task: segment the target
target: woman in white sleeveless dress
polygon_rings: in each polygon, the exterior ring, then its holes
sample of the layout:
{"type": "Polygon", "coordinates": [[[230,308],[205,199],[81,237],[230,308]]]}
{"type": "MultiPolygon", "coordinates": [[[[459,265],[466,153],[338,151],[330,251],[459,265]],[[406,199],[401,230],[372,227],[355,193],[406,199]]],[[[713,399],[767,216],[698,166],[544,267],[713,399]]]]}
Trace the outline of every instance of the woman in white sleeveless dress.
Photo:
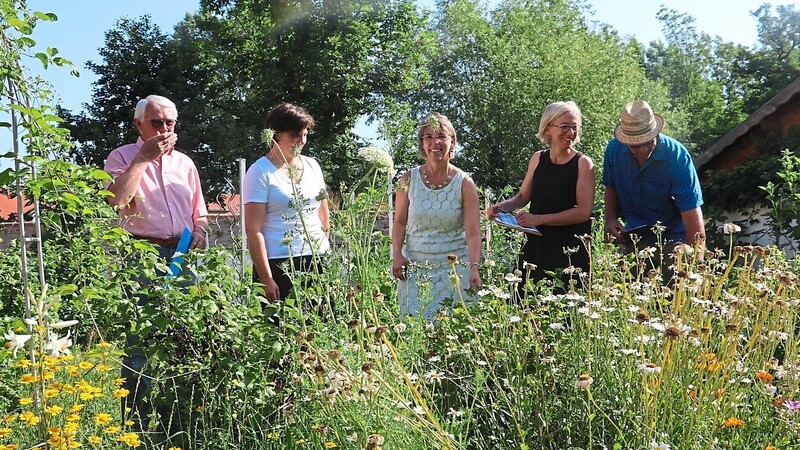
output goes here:
{"type": "Polygon", "coordinates": [[[449,162],[457,143],[456,133],[451,122],[443,114],[433,113],[421,122],[418,129],[419,152],[427,162],[405,173],[401,178],[396,195],[395,213],[392,233],[393,275],[399,280],[398,289],[401,316],[412,315],[432,319],[448,298],[455,304],[462,299],[469,300],[473,296],[466,290],[482,285],[479,272],[481,251],[480,210],[476,185],[470,177],[449,162]],[[457,292],[450,259],[456,255],[455,269],[458,274],[461,293],[457,292]]]}

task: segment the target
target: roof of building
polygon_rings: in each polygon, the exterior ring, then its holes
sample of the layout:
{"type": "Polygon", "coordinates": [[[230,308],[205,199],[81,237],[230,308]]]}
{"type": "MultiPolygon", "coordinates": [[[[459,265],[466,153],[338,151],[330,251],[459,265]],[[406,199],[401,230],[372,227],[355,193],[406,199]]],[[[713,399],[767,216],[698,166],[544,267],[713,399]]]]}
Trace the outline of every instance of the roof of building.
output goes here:
{"type": "Polygon", "coordinates": [[[748,133],[752,129],[760,124],[764,119],[772,114],[776,111],[783,105],[789,102],[796,94],[800,93],[800,78],[798,78],[762,106],[736,127],[713,144],[704,152],[695,158],[695,167],[699,169],[723,152],[737,140],[748,133]]]}
{"type": "MultiPolygon", "coordinates": [[[[5,221],[9,220],[9,215],[18,213],[18,200],[15,195],[12,199],[12,197],[1,191],[0,192],[0,221],[5,221]]],[[[35,207],[32,204],[28,204],[27,200],[23,197],[23,212],[26,213],[30,211],[35,207]]]]}

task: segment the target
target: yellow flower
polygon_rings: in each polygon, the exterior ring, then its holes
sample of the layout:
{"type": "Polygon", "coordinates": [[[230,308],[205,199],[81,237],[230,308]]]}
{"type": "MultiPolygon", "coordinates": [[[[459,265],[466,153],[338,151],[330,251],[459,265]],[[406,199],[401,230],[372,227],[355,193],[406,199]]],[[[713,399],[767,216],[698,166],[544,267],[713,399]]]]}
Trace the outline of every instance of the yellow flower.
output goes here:
{"type": "Polygon", "coordinates": [[[181,447],[171,447],[167,450],[182,450],[181,447]]]}
{"type": "Polygon", "coordinates": [[[40,422],[40,418],[36,415],[30,411],[25,411],[19,415],[19,419],[29,426],[34,426],[40,422]]]}
{"type": "Polygon", "coordinates": [[[337,446],[338,445],[333,442],[326,442],[325,444],[325,448],[328,449],[336,448],[337,446]]]}
{"type": "Polygon", "coordinates": [[[0,428],[0,438],[3,438],[11,434],[13,430],[9,428],[0,428]]]}
{"type": "Polygon", "coordinates": [[[116,434],[120,432],[121,431],[121,427],[117,426],[110,426],[106,428],[105,433],[108,434],[116,434]]]}
{"type": "Polygon", "coordinates": [[[88,442],[92,444],[98,444],[102,442],[102,439],[99,437],[95,435],[87,437],[88,442]]]}
{"type": "Polygon", "coordinates": [[[88,401],[94,398],[94,396],[92,393],[84,392],[79,395],[80,400],[84,401],[88,401]]]}
{"type": "Polygon", "coordinates": [[[44,393],[44,397],[47,399],[53,398],[58,396],[59,395],[59,391],[56,389],[46,389],[44,393]]]}
{"type": "Polygon", "coordinates": [[[80,415],[73,413],[66,415],[65,420],[68,422],[75,422],[80,420],[80,415]]]}
{"type": "Polygon", "coordinates": [[[80,426],[78,423],[74,422],[69,422],[65,424],[63,429],[65,434],[72,435],[76,434],[80,426]]]}
{"type": "Polygon", "coordinates": [[[117,378],[113,380],[113,384],[116,386],[120,386],[126,382],[125,378],[117,378]]]}
{"type": "Polygon", "coordinates": [[[95,345],[97,346],[95,347],[103,349],[101,348],[109,349],[113,347],[113,346],[111,343],[107,342],[101,342],[95,345]]]}
{"type": "Polygon", "coordinates": [[[745,424],[743,420],[735,417],[731,417],[726,420],[725,420],[723,424],[726,428],[737,427],[744,427],[745,424]]]}
{"type": "Polygon", "coordinates": [[[81,361],[78,365],[79,368],[86,370],[91,368],[92,366],[93,368],[93,364],[87,361],[81,361]]]}
{"type": "Polygon", "coordinates": [[[46,408],[45,407],[45,412],[48,414],[53,415],[57,415],[63,412],[63,407],[57,406],[58,405],[53,405],[46,408]]]}
{"type": "Polygon", "coordinates": [[[773,445],[769,445],[764,449],[767,450],[778,450],[777,447],[771,446],[773,445]]]}
{"type": "Polygon", "coordinates": [[[84,408],[85,405],[83,404],[75,404],[71,406],[69,412],[72,413],[76,413],[80,411],[84,408]]]}
{"type": "Polygon", "coordinates": [[[46,369],[42,373],[42,379],[44,380],[48,380],[53,379],[55,375],[55,371],[46,369]]]}
{"type": "Polygon", "coordinates": [[[18,448],[19,447],[15,444],[10,444],[4,445],[0,444],[0,450],[17,450],[18,448]]]}
{"type": "Polygon", "coordinates": [[[102,426],[106,426],[112,422],[113,418],[110,414],[104,413],[98,413],[95,417],[95,423],[102,426]]]}
{"type": "Polygon", "coordinates": [[[26,373],[20,378],[19,382],[23,384],[29,384],[37,382],[39,378],[29,373],[26,373]]]}
{"type": "Polygon", "coordinates": [[[122,388],[115,390],[113,394],[114,398],[120,399],[126,397],[131,392],[127,389],[122,388]]]}
{"type": "Polygon", "coordinates": [[[30,397],[22,397],[24,398],[20,398],[19,403],[22,407],[23,406],[29,405],[33,403],[33,399],[30,397]]]}
{"type": "Polygon", "coordinates": [[[132,432],[130,433],[126,433],[118,437],[117,436],[117,441],[122,442],[131,447],[137,447],[141,445],[141,442],[137,434],[132,432]]]}
{"type": "Polygon", "coordinates": [[[100,365],[97,366],[96,369],[98,372],[107,372],[113,370],[113,366],[100,364],[100,365]]]}
{"type": "Polygon", "coordinates": [[[58,364],[59,360],[58,358],[55,358],[51,356],[46,356],[44,360],[44,365],[50,367],[55,366],[58,364]]]}
{"type": "Polygon", "coordinates": [[[297,440],[296,441],[296,445],[301,445],[306,443],[308,441],[305,439],[299,439],[297,440]]]}
{"type": "Polygon", "coordinates": [[[77,377],[81,375],[79,368],[75,366],[69,366],[65,369],[69,375],[73,377],[77,377]]]}
{"type": "Polygon", "coordinates": [[[10,424],[14,422],[17,418],[17,415],[15,414],[11,414],[3,417],[2,421],[6,424],[10,424]]]}
{"type": "Polygon", "coordinates": [[[27,368],[31,363],[32,362],[28,359],[22,359],[16,362],[16,366],[22,368],[27,368]]]}

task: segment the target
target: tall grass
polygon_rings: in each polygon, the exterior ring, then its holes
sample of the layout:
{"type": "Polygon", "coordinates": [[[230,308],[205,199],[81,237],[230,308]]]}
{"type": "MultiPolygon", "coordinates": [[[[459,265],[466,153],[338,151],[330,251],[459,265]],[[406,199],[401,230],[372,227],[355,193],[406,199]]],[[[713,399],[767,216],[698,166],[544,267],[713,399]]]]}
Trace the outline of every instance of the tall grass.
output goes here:
{"type": "MultiPolygon", "coordinates": [[[[389,199],[375,177],[344,198],[333,215],[333,250],[321,275],[293,274],[303,284],[280,310],[260,305],[251,286],[232,281],[235,272],[221,265],[226,259],[221,249],[204,255],[196,287],[160,290],[162,310],[139,311],[154,330],[172,332],[152,341],[159,393],[184,411],[178,430],[155,448],[254,449],[302,448],[403,449],[782,449],[799,447],[796,410],[800,409],[797,318],[799,296],[793,261],[767,248],[732,246],[724,251],[710,251],[701,261],[690,247],[679,247],[673,280],[662,280],[659,272],[644,270],[648,252],[623,256],[596,237],[585,241],[592,253],[592,271],[566,293],[555,294],[546,282],[521,301],[512,301],[519,278],[513,274],[514,255],[502,234],[494,235],[490,261],[482,267],[485,284],[473,303],[457,298],[431,323],[415,317],[399,320],[394,280],[390,276],[388,233],[376,225],[387,213],[389,199]],[[281,325],[268,325],[263,317],[274,312],[281,314],[281,325]],[[308,305],[331,305],[322,311],[308,305]]],[[[12,435],[0,437],[2,446],[21,441],[32,447],[33,437],[18,438],[28,428],[15,425],[12,435]]],[[[10,414],[18,414],[21,372],[6,381],[19,388],[10,414]]],[[[24,357],[7,352],[6,367],[24,357]]],[[[75,351],[76,358],[88,358],[89,352],[75,351]]],[[[108,341],[121,341],[121,336],[103,336],[108,341]]]]}

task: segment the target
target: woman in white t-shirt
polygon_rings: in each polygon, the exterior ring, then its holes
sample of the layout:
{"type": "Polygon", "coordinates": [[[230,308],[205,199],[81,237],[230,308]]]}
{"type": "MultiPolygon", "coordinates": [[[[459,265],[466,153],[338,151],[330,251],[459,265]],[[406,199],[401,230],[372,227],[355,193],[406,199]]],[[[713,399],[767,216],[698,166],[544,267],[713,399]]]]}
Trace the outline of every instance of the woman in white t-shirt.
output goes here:
{"type": "Polygon", "coordinates": [[[317,161],[300,153],[315,122],[313,118],[304,108],[287,103],[283,103],[270,110],[265,121],[265,136],[272,144],[269,152],[258,160],[249,168],[245,177],[243,196],[245,216],[245,227],[250,254],[254,265],[254,278],[264,286],[266,300],[273,301],[286,299],[292,288],[291,280],[286,272],[284,263],[289,262],[294,270],[319,272],[322,268],[318,257],[330,250],[328,238],[329,222],[329,211],[323,174],[317,161]]]}

